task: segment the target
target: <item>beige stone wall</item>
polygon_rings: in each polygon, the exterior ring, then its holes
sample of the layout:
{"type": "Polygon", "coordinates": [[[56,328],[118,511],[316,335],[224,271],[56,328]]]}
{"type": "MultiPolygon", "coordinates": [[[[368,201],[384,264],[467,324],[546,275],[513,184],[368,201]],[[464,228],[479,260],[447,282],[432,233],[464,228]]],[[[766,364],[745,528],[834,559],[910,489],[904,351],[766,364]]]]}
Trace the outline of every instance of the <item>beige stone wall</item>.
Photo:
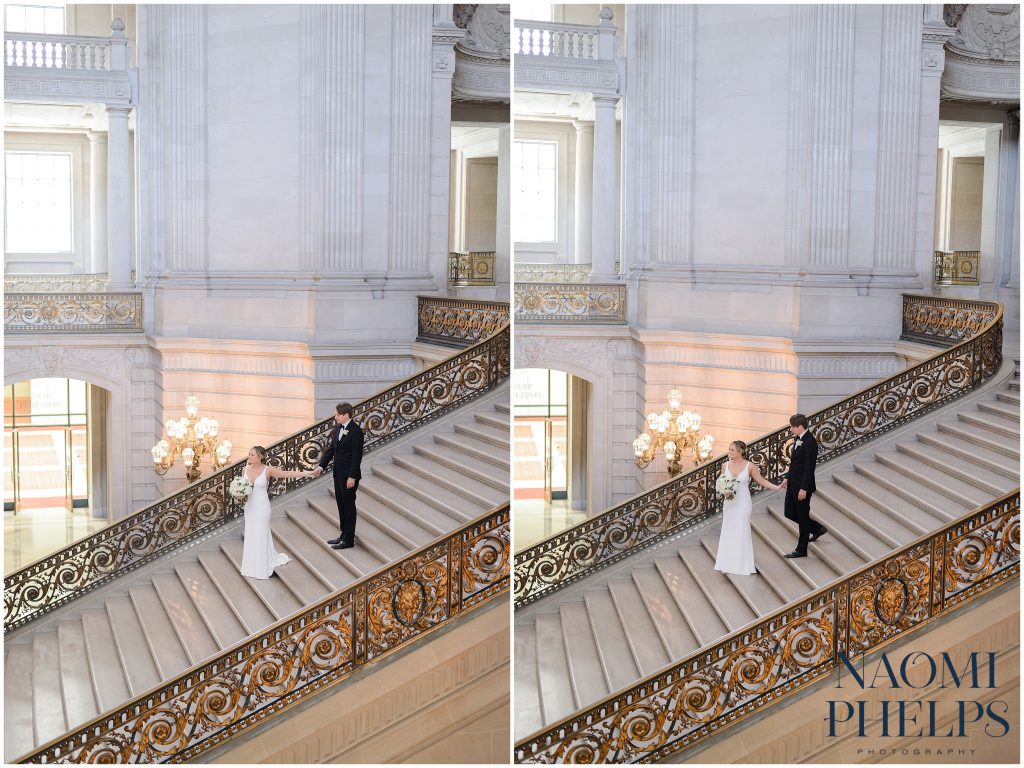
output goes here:
{"type": "MultiPolygon", "coordinates": [[[[887,687],[864,690],[859,697],[849,686],[849,675],[845,675],[843,690],[837,690],[835,674],[810,689],[711,739],[704,748],[677,756],[673,762],[724,763],[899,763],[950,764],[1019,763],[1020,704],[1019,683],[1020,593],[1019,582],[995,595],[975,601],[947,619],[886,648],[890,659],[900,660],[911,651],[926,651],[935,656],[946,650],[960,671],[970,653],[997,650],[995,690],[948,687],[895,691],[887,687]],[[946,733],[955,717],[957,700],[977,701],[983,705],[1001,699],[1009,704],[1009,712],[996,711],[1011,725],[1009,733],[1001,738],[988,738],[983,729],[992,722],[985,718],[967,728],[963,738],[880,737],[880,723],[867,727],[865,737],[858,737],[854,726],[837,726],[837,736],[829,738],[825,718],[829,699],[865,700],[868,716],[880,713],[880,700],[938,699],[936,733],[946,733]],[[953,749],[952,754],[925,754],[925,748],[953,749]],[[881,754],[881,748],[898,752],[881,754]]],[[[911,683],[923,679],[923,666],[908,673],[911,683]]],[[[987,668],[979,674],[982,680],[987,680],[987,668]]],[[[875,667],[869,658],[868,672],[875,667]]]]}
{"type": "Polygon", "coordinates": [[[279,716],[252,736],[231,743],[212,757],[211,763],[506,763],[510,761],[509,609],[507,600],[498,598],[471,616],[406,651],[365,670],[290,714],[279,716]]]}

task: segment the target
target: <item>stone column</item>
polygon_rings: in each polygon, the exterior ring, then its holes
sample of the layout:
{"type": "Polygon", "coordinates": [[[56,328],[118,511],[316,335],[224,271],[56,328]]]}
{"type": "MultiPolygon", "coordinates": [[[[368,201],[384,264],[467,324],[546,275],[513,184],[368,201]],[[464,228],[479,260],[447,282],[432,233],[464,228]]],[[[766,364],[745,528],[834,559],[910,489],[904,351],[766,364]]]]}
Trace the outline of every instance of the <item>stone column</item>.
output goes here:
{"type": "Polygon", "coordinates": [[[593,170],[594,148],[594,123],[576,121],[574,125],[576,133],[575,172],[575,186],[574,190],[575,212],[574,263],[590,263],[592,250],[592,225],[591,214],[593,206],[593,170]]]}
{"type": "Polygon", "coordinates": [[[1001,138],[1002,126],[990,126],[986,131],[985,150],[983,171],[980,246],[979,281],[982,287],[982,296],[994,296],[994,284],[998,284],[999,276],[996,271],[998,261],[997,250],[999,239],[997,231],[1000,207],[1006,204],[1001,195],[999,187],[1001,138]]]}
{"type": "Polygon", "coordinates": [[[616,204],[617,200],[616,145],[616,127],[615,110],[617,96],[594,96],[595,114],[593,167],[592,250],[593,279],[598,282],[619,279],[615,269],[616,253],[616,204]]]}
{"type": "Polygon", "coordinates": [[[1020,215],[1019,192],[1019,108],[1009,109],[1003,125],[1000,161],[1002,166],[1001,175],[1000,236],[997,240],[999,259],[1001,266],[999,277],[999,285],[1013,288],[1018,286],[1019,262],[1019,225],[1020,215]]]}
{"type": "Polygon", "coordinates": [[[495,237],[495,266],[496,300],[509,300],[512,268],[511,247],[510,207],[510,195],[511,178],[510,174],[511,148],[511,125],[505,124],[499,127],[496,216],[495,237]]]}
{"type": "Polygon", "coordinates": [[[94,274],[107,272],[108,251],[107,232],[107,134],[100,132],[90,132],[88,136],[90,145],[90,252],[90,271],[94,274]]]}
{"type": "Polygon", "coordinates": [[[109,276],[109,285],[112,290],[122,290],[131,286],[132,253],[131,242],[131,174],[128,120],[131,108],[123,106],[110,106],[106,111],[108,116],[107,199],[107,227],[108,249],[107,269],[109,276]]]}

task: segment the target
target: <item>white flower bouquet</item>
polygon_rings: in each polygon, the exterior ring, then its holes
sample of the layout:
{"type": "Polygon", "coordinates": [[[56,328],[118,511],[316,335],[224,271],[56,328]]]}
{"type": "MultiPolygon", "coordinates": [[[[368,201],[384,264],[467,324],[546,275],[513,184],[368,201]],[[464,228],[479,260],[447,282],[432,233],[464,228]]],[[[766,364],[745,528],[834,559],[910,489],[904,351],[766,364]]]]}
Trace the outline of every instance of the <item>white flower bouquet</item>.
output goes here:
{"type": "Polygon", "coordinates": [[[732,499],[735,495],[738,485],[738,481],[729,474],[723,473],[718,478],[715,488],[717,493],[723,496],[727,499],[732,499]]]}
{"type": "Polygon", "coordinates": [[[239,475],[233,479],[229,487],[229,494],[237,501],[243,503],[248,499],[252,492],[253,488],[252,483],[243,475],[239,475]]]}

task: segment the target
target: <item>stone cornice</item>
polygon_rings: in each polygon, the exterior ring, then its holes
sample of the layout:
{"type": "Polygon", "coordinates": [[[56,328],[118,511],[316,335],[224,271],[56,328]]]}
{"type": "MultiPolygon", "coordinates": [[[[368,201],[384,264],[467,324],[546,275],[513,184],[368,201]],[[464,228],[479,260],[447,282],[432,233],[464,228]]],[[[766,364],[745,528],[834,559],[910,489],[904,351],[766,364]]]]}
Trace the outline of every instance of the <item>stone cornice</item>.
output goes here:
{"type": "Polygon", "coordinates": [[[611,96],[620,95],[620,82],[619,69],[615,61],[571,59],[556,59],[552,57],[529,54],[516,54],[515,59],[515,86],[516,90],[562,93],[572,93],[583,91],[599,95],[611,96]]]}

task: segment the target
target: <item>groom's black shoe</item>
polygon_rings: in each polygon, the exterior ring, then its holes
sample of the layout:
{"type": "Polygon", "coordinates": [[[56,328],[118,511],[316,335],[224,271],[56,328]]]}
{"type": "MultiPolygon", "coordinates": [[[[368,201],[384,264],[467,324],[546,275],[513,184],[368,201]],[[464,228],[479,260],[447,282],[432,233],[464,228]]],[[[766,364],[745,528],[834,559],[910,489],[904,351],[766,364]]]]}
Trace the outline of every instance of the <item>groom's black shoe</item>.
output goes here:
{"type": "Polygon", "coordinates": [[[331,545],[336,545],[340,543],[345,539],[340,535],[334,539],[328,540],[327,539],[327,543],[331,545]]]}
{"type": "Polygon", "coordinates": [[[822,536],[828,533],[828,529],[823,526],[816,532],[809,535],[809,541],[814,542],[822,536]]]}
{"type": "Polygon", "coordinates": [[[808,555],[805,553],[801,553],[797,551],[793,551],[784,555],[785,558],[796,558],[805,557],[808,555]]]}
{"type": "Polygon", "coordinates": [[[333,544],[332,549],[340,550],[354,547],[354,537],[352,538],[342,539],[337,543],[333,544]]]}

